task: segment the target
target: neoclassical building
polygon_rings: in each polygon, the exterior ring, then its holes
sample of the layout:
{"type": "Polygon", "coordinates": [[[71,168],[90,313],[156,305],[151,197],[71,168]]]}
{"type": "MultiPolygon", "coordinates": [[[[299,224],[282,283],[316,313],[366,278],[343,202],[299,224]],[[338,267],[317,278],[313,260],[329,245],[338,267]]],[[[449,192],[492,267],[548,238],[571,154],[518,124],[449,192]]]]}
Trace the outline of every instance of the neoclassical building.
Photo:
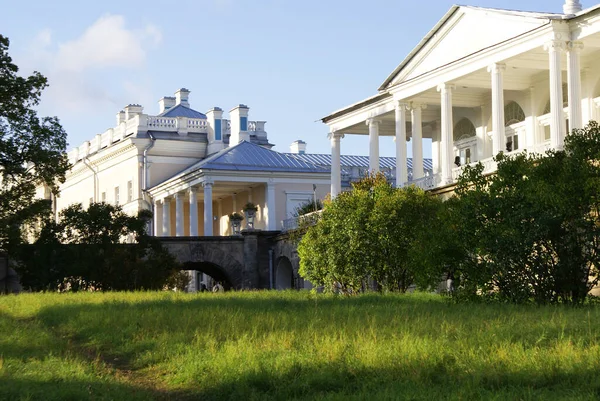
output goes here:
{"type": "MultiPolygon", "coordinates": [[[[330,155],[306,154],[306,142],[299,140],[294,142],[287,153],[273,151],[265,130],[266,121],[249,121],[249,108],[243,104],[230,109],[228,118],[224,118],[223,110],[215,107],[204,114],[192,109],[189,102],[190,91],[182,88],[177,91],[174,97],[163,97],[159,102],[159,112],[155,115],[145,114],[142,105],[130,104],[117,113],[116,125],[70,151],[68,155],[72,167],[60,189],[60,194],[53,202],[55,213],[74,203],[80,203],[85,207],[93,202],[104,202],[120,205],[126,212],[134,214],[143,209],[153,210],[152,234],[160,236],[215,236],[232,234],[228,214],[239,212],[248,201],[254,203],[258,209],[253,228],[264,230],[281,230],[284,221],[291,218],[299,205],[314,198],[323,199],[330,190],[330,155]]],[[[359,179],[369,171],[369,159],[365,156],[342,156],[341,161],[342,187],[349,188],[352,181],[359,179]]],[[[380,158],[379,169],[394,179],[395,158],[380,158]]],[[[39,197],[52,197],[50,191],[39,188],[39,197]]],[[[425,160],[426,170],[431,172],[431,162],[425,160]]]]}
{"type": "Polygon", "coordinates": [[[441,188],[452,185],[466,164],[482,162],[487,173],[497,169],[492,157],[500,152],[532,151],[541,152],[549,148],[560,149],[569,130],[582,127],[588,120],[600,118],[600,4],[584,10],[578,0],[567,0],[563,6],[564,14],[514,11],[454,5],[383,82],[376,95],[334,112],[321,120],[329,126],[332,151],[331,192],[334,197],[342,188],[341,149],[344,135],[364,135],[369,137],[370,170],[379,170],[379,136],[394,136],[396,143],[396,182],[401,185],[412,183],[425,189],[441,188]],[[431,138],[432,172],[423,169],[423,138],[431,138]],[[407,172],[407,140],[412,138],[412,177],[407,172]]]}

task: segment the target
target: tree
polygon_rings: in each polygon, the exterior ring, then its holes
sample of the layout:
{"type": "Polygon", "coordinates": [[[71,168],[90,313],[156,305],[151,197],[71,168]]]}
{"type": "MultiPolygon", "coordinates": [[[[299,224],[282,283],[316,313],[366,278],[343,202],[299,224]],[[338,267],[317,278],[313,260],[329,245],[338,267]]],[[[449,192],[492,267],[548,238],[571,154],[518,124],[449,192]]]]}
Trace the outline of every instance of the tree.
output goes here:
{"type": "Polygon", "coordinates": [[[78,203],[61,211],[59,223],[47,218],[36,242],[32,245],[22,245],[17,268],[24,287],[36,290],[48,289],[55,290],[68,288],[72,290],[113,290],[160,289],[172,283],[181,289],[182,284],[180,267],[155,237],[148,236],[146,232],[147,220],[152,217],[150,212],[142,211],[137,217],[125,214],[120,207],[104,203],[92,203],[86,211],[78,203]],[[123,243],[126,239],[130,240],[128,244],[123,243]]]}
{"type": "Polygon", "coordinates": [[[600,205],[598,197],[600,190],[600,130],[594,121],[584,129],[574,131],[566,138],[564,151],[549,151],[543,156],[525,153],[509,156],[499,154],[496,158],[498,165],[497,174],[483,177],[482,167],[467,168],[460,179],[456,190],[457,198],[453,205],[461,237],[470,248],[470,263],[464,263],[460,273],[462,289],[472,294],[487,294],[511,302],[561,303],[582,303],[589,291],[598,281],[600,225],[600,205]]]}
{"type": "Polygon", "coordinates": [[[300,274],[315,284],[346,293],[355,293],[364,289],[369,280],[374,280],[385,290],[405,292],[412,283],[424,288],[437,286],[446,267],[445,257],[448,247],[433,231],[443,232],[442,201],[414,187],[399,189],[393,188],[381,173],[366,178],[353,185],[352,191],[342,193],[332,201],[326,202],[321,216],[315,225],[308,228],[298,247],[300,259],[300,274]]]}
{"type": "Polygon", "coordinates": [[[47,79],[37,72],[26,78],[18,76],[18,69],[8,54],[9,40],[0,34],[0,251],[9,251],[22,241],[22,228],[25,224],[34,222],[42,215],[50,211],[50,202],[34,198],[36,187],[44,185],[56,194],[59,183],[64,182],[64,176],[69,167],[65,153],[66,145],[66,134],[56,117],[38,117],[34,107],[39,103],[42,90],[47,87],[47,79]]]}

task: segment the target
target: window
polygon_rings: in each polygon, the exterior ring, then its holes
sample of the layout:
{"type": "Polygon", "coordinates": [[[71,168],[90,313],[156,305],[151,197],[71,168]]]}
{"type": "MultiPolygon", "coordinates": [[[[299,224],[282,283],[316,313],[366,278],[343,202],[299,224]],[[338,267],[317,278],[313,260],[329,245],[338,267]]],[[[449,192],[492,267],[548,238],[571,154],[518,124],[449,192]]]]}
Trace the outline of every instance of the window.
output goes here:
{"type": "Polygon", "coordinates": [[[467,118],[463,118],[458,121],[453,130],[453,134],[455,149],[455,159],[454,164],[457,166],[468,164],[472,162],[476,153],[477,144],[475,127],[471,121],[467,118]]]}
{"type": "Polygon", "coordinates": [[[115,187],[115,204],[117,207],[120,203],[119,196],[119,187],[115,187]]]}
{"type": "Polygon", "coordinates": [[[106,192],[102,192],[101,197],[101,202],[106,203],[106,192]]]}
{"type": "Polygon", "coordinates": [[[463,118],[457,122],[458,123],[454,126],[453,133],[454,141],[458,141],[472,137],[476,135],[476,130],[472,122],[467,118],[463,118]]]}
{"type": "Polygon", "coordinates": [[[509,126],[517,123],[525,121],[525,114],[521,107],[520,107],[518,103],[511,101],[506,105],[504,110],[505,116],[505,126],[509,126]]]}
{"type": "Polygon", "coordinates": [[[133,200],[133,183],[132,181],[128,181],[127,186],[128,193],[127,194],[127,202],[132,202],[133,200]]]}

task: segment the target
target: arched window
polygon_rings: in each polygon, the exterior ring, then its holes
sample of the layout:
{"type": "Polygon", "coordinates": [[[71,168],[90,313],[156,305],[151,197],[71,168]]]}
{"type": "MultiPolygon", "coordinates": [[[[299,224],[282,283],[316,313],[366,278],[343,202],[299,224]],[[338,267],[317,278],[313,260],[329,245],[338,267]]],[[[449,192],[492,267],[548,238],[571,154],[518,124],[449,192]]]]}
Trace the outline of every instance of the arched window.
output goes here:
{"type": "Polygon", "coordinates": [[[454,127],[453,131],[453,135],[454,141],[457,141],[475,136],[476,135],[476,131],[475,127],[471,121],[467,118],[463,118],[458,121],[454,127]]]}
{"type": "Polygon", "coordinates": [[[509,126],[523,121],[525,120],[525,114],[523,110],[517,102],[511,101],[506,105],[504,110],[505,118],[505,126],[509,126]]]}
{"type": "Polygon", "coordinates": [[[455,144],[455,165],[458,166],[471,163],[476,153],[477,142],[475,137],[476,135],[476,129],[472,122],[467,118],[462,118],[455,124],[453,131],[453,137],[455,144]]]}

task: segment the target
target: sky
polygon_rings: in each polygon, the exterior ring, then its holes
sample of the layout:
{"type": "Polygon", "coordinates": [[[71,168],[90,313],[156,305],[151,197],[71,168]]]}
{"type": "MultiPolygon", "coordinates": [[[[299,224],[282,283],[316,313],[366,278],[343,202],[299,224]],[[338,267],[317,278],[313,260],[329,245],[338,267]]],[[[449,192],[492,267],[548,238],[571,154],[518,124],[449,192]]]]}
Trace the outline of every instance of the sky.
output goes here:
{"type": "MultiPolygon", "coordinates": [[[[265,120],[270,142],[275,144],[275,150],[286,152],[293,140],[304,139],[309,153],[331,153],[327,127],[319,119],[336,110],[376,94],[379,86],[454,3],[450,0],[413,1],[405,0],[189,0],[167,1],[107,0],[99,1],[32,0],[11,2],[0,12],[0,33],[11,40],[9,51],[23,76],[35,70],[48,77],[50,86],[45,90],[39,109],[41,115],[58,116],[68,135],[69,149],[116,125],[116,113],[129,103],[140,103],[147,114],[158,114],[158,100],[164,96],[172,96],[179,87],[190,89],[190,104],[193,109],[204,112],[218,105],[226,112],[240,103],[250,106],[250,120],[265,120]]],[[[467,5],[534,11],[562,12],[563,0],[475,0],[467,5]]],[[[368,154],[368,137],[347,135],[342,141],[342,154],[368,154]]],[[[380,156],[395,156],[395,146],[390,138],[380,138],[380,156]]],[[[585,0],[581,2],[584,8],[595,5],[585,0]]],[[[431,154],[425,145],[425,158],[431,154]]]]}

